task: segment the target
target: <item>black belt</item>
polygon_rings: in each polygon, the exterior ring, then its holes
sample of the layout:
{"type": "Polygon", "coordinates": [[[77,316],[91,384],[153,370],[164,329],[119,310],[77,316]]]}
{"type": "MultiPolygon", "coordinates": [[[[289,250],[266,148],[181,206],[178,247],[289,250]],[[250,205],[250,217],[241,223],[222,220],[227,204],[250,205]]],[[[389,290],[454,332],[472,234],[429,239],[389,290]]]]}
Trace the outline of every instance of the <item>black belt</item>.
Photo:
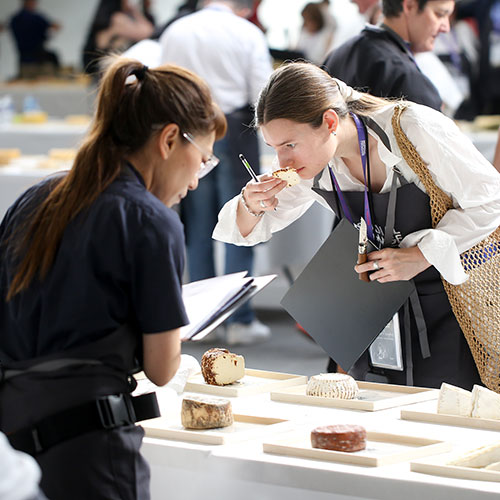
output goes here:
{"type": "Polygon", "coordinates": [[[161,416],[155,392],[132,397],[128,394],[109,395],[60,412],[44,418],[29,428],[22,429],[7,435],[11,445],[16,449],[34,456],[61,442],[91,431],[106,429],[112,429],[144,420],[161,416]]]}

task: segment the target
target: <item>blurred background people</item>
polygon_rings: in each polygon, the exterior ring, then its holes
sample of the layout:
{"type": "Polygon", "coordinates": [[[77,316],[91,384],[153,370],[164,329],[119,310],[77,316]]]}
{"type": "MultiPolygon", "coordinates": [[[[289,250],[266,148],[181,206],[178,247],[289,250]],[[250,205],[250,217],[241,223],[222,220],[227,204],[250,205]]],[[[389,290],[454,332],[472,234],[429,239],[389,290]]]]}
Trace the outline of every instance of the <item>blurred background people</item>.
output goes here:
{"type": "Polygon", "coordinates": [[[129,0],[101,0],[96,10],[83,50],[83,63],[84,71],[96,78],[99,72],[99,60],[108,53],[122,52],[138,41],[149,38],[154,33],[154,20],[150,12],[150,0],[133,3],[129,0]]]}
{"type": "Polygon", "coordinates": [[[38,4],[38,0],[22,0],[22,4],[21,8],[11,19],[9,24],[17,47],[19,59],[19,65],[18,76],[21,78],[27,78],[39,76],[41,74],[56,74],[60,66],[59,59],[56,53],[47,49],[45,45],[50,37],[51,33],[60,29],[60,25],[56,22],[50,20],[37,11],[38,4]]]}
{"type": "Polygon", "coordinates": [[[301,11],[303,22],[297,43],[296,49],[302,52],[306,59],[317,64],[321,64],[328,53],[331,49],[333,43],[336,26],[336,20],[328,13],[328,4],[326,10],[320,3],[308,2],[301,11]]]}
{"type": "Polygon", "coordinates": [[[367,23],[375,25],[382,19],[382,6],[380,0],[350,0],[357,5],[359,12],[365,19],[367,23]]]}
{"type": "MultiPolygon", "coordinates": [[[[216,276],[214,244],[212,234],[220,208],[241,190],[250,177],[237,156],[242,152],[258,174],[260,161],[258,138],[250,126],[253,119],[251,104],[255,102],[262,87],[273,70],[266,40],[262,31],[245,18],[252,13],[253,0],[227,0],[222,1],[208,1],[203,9],[176,21],[167,28],[160,39],[162,50],[162,63],[174,63],[192,70],[207,81],[217,102],[225,113],[228,124],[227,136],[214,145],[214,153],[221,160],[218,168],[202,179],[196,192],[190,192],[181,204],[181,216],[185,226],[189,276],[190,282],[216,276]]],[[[228,345],[246,344],[265,339],[270,335],[269,328],[257,320],[251,306],[247,303],[226,321],[225,338],[228,345]]],[[[225,245],[225,259],[224,274],[245,271],[252,273],[254,257],[252,248],[225,245]]]]}
{"type": "Polygon", "coordinates": [[[344,81],[349,85],[380,97],[399,97],[440,110],[442,105],[442,100],[437,90],[430,80],[420,70],[415,60],[414,53],[432,51],[437,35],[449,31],[449,17],[452,13],[455,5],[454,0],[382,0],[383,16],[382,23],[379,27],[368,25],[357,35],[332,52],[325,61],[325,67],[331,75],[344,81]]]}

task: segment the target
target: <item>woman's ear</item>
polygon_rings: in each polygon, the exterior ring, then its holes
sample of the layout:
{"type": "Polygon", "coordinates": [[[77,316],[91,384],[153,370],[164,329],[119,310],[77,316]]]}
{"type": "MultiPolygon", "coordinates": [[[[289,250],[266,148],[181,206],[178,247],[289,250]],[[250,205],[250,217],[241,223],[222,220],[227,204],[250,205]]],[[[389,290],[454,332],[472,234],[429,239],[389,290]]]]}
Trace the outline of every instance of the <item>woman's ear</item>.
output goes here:
{"type": "Polygon", "coordinates": [[[327,109],[323,114],[323,123],[327,126],[329,134],[336,133],[339,122],[339,118],[337,113],[332,109],[327,109]]]}
{"type": "Polygon", "coordinates": [[[160,155],[163,160],[166,160],[170,154],[172,150],[176,145],[176,141],[180,139],[180,130],[177,124],[171,123],[163,128],[160,132],[157,143],[159,150],[160,155]]]}
{"type": "Polygon", "coordinates": [[[419,4],[417,0],[403,0],[402,4],[403,12],[404,13],[406,14],[413,13],[417,12],[419,8],[419,4]]]}

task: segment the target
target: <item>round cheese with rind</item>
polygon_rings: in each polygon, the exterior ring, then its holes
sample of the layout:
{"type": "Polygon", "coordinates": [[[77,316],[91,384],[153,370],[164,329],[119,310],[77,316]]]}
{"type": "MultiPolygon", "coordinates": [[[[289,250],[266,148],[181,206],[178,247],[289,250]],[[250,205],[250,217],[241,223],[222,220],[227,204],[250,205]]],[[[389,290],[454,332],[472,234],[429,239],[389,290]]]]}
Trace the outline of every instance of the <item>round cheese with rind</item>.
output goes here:
{"type": "Polygon", "coordinates": [[[231,403],[229,400],[219,398],[196,396],[186,397],[182,400],[181,412],[181,422],[184,427],[188,429],[209,429],[229,426],[233,424],[233,417],[231,403]]]}
{"type": "Polygon", "coordinates": [[[201,361],[201,367],[202,375],[206,383],[212,385],[219,385],[219,386],[231,384],[241,379],[245,376],[245,362],[243,356],[232,353],[226,349],[222,348],[212,348],[205,352],[201,361]]]}
{"type": "Polygon", "coordinates": [[[306,394],[310,396],[314,396],[330,398],[349,399],[353,399],[357,396],[359,389],[355,379],[349,375],[338,373],[327,373],[313,376],[310,378],[307,385],[306,394]]]}

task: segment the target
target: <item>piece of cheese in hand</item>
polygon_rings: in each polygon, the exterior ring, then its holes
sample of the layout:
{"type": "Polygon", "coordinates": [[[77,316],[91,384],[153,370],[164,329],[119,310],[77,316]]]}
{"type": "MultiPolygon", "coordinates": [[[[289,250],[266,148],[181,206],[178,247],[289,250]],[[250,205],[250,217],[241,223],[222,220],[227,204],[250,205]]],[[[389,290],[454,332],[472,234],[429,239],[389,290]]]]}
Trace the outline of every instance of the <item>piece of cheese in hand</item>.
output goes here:
{"type": "Polygon", "coordinates": [[[500,420],[500,395],[482,386],[474,385],[472,392],[472,417],[479,418],[493,419],[500,420]]]}
{"type": "Polygon", "coordinates": [[[245,376],[245,364],[244,357],[230,352],[226,349],[220,348],[214,348],[205,352],[201,361],[201,368],[203,377],[206,383],[212,385],[219,385],[219,386],[231,384],[239,380],[245,376]]]}
{"type": "Polygon", "coordinates": [[[300,177],[295,168],[290,167],[286,167],[275,171],[272,174],[273,176],[281,179],[287,181],[287,187],[292,187],[300,182],[300,177]]]}
{"type": "Polygon", "coordinates": [[[492,445],[485,446],[475,449],[452,461],[448,462],[448,465],[477,468],[485,467],[496,462],[500,461],[500,444],[498,442],[492,445]]]}
{"type": "Polygon", "coordinates": [[[229,400],[219,398],[196,396],[183,398],[181,412],[181,422],[184,427],[188,429],[209,429],[229,426],[233,424],[233,419],[231,403],[229,400]]]}
{"type": "Polygon", "coordinates": [[[442,383],[439,394],[437,413],[441,414],[456,415],[470,417],[472,409],[472,393],[466,390],[446,383],[442,383]]]}

